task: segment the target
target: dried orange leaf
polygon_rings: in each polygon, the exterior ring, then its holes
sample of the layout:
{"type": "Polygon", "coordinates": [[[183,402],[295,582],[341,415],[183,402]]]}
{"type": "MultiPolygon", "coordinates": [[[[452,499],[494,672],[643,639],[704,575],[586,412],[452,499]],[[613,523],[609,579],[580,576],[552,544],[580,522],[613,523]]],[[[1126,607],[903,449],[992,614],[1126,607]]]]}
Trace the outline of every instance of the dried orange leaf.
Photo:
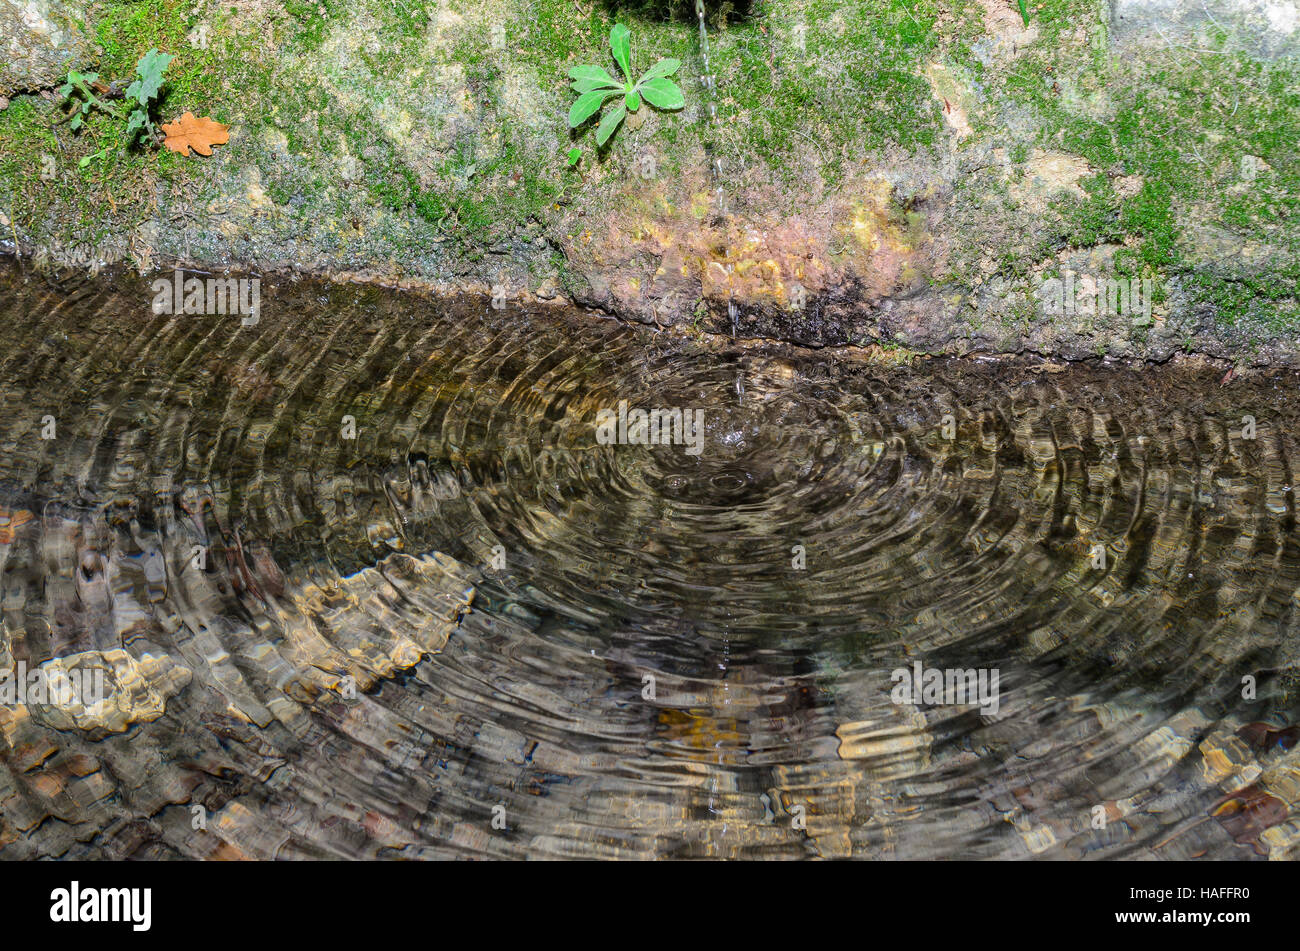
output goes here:
{"type": "Polygon", "coordinates": [[[192,113],[187,111],[175,122],[162,124],[162,129],[166,136],[164,144],[167,148],[186,156],[190,148],[200,155],[208,156],[212,154],[211,145],[227,143],[229,126],[215,121],[209,117],[196,118],[192,113]]]}

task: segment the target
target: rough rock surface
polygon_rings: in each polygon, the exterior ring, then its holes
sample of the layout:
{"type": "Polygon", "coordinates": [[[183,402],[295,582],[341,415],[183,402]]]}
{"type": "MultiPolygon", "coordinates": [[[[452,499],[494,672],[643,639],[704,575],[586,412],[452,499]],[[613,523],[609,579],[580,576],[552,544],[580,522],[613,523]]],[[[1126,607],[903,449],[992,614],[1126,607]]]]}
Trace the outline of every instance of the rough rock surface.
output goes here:
{"type": "Polygon", "coordinates": [[[1116,38],[1122,45],[1139,44],[1197,47],[1214,32],[1227,35],[1233,43],[1253,55],[1268,57],[1294,56],[1300,53],[1300,6],[1293,0],[1208,0],[1192,3],[1185,0],[1111,0],[1116,38]]]}
{"type": "Polygon", "coordinates": [[[59,82],[71,67],[83,62],[90,52],[92,31],[88,25],[88,4],[63,0],[0,0],[0,103],[17,91],[47,88],[59,82]]]}

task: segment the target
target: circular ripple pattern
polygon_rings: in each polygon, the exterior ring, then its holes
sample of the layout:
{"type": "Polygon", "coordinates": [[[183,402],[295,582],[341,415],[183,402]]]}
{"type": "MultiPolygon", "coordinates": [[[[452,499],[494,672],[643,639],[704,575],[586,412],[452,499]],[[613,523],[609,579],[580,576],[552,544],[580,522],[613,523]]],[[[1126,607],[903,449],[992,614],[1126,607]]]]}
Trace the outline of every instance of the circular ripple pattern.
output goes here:
{"type": "Polygon", "coordinates": [[[909,369],[785,348],[684,340],[561,311],[493,310],[485,300],[444,302],[357,286],[265,282],[260,322],[244,328],[238,316],[153,315],[148,280],[53,285],[9,271],[0,280],[7,332],[0,356],[0,547],[4,670],[83,662],[109,668],[114,717],[97,708],[72,719],[39,699],[0,705],[0,853],[5,857],[780,857],[1295,857],[1300,851],[1300,752],[1296,748],[1300,565],[1292,471],[1297,445],[1293,376],[1220,383],[1210,371],[931,361],[909,369]],[[703,411],[702,439],[670,445],[601,444],[597,414],[624,409],[703,411]],[[896,669],[996,671],[996,702],[895,701],[896,669]]]}

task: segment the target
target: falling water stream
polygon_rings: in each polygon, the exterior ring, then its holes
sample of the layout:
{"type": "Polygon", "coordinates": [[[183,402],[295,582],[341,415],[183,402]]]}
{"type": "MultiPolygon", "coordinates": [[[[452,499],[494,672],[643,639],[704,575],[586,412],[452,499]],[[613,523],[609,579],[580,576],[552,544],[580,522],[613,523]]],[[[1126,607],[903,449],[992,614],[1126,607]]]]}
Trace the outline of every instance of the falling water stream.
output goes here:
{"type": "MultiPolygon", "coordinates": [[[[699,28],[699,44],[702,67],[700,81],[701,91],[708,122],[711,132],[717,128],[716,100],[716,80],[712,68],[710,54],[710,45],[706,24],[706,12],[704,0],[695,0],[695,7],[699,28]]],[[[714,141],[710,140],[706,145],[706,151],[711,156],[710,171],[714,184],[716,213],[721,214],[725,209],[725,193],[723,189],[723,171],[722,160],[714,141]]]]}
{"type": "Polygon", "coordinates": [[[7,857],[854,857],[873,858],[1296,857],[1300,795],[1300,547],[1293,478],[1300,447],[1294,376],[1279,373],[1219,383],[1221,371],[946,359],[896,366],[784,346],[648,332],[566,309],[495,309],[471,296],[450,302],[356,285],[263,282],[261,318],[153,315],[149,282],[131,277],[59,283],[0,269],[0,307],[9,329],[0,348],[0,666],[97,665],[110,671],[111,700],[95,711],[0,705],[0,853],[7,857]],[[596,414],[625,400],[631,407],[704,409],[702,449],[599,443],[596,414]],[[913,666],[999,671],[996,705],[895,698],[893,671],[913,666]]]}
{"type": "MultiPolygon", "coordinates": [[[[705,143],[705,151],[710,157],[709,172],[714,188],[714,216],[722,216],[726,210],[726,193],[724,187],[724,175],[722,159],[712,136],[717,127],[716,100],[716,79],[711,67],[710,46],[706,24],[706,12],[704,0],[694,0],[699,27],[699,44],[702,67],[700,83],[711,138],[705,143]]],[[[728,285],[727,311],[731,335],[735,339],[739,328],[739,310],[728,285]]],[[[725,268],[729,283],[732,267],[729,263],[725,268]]],[[[738,390],[741,385],[738,377],[738,390]]]]}

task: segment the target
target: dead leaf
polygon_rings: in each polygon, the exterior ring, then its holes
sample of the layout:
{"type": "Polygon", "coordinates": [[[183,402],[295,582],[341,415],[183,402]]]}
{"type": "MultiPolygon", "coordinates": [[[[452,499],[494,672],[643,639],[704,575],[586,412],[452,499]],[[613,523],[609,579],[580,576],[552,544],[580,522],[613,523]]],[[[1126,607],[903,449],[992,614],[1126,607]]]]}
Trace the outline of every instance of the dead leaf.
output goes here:
{"type": "Polygon", "coordinates": [[[191,147],[197,154],[208,156],[212,154],[211,145],[227,143],[229,126],[215,121],[209,117],[196,118],[192,113],[187,111],[176,122],[163,124],[162,128],[166,136],[164,145],[171,150],[186,156],[191,147]]]}

